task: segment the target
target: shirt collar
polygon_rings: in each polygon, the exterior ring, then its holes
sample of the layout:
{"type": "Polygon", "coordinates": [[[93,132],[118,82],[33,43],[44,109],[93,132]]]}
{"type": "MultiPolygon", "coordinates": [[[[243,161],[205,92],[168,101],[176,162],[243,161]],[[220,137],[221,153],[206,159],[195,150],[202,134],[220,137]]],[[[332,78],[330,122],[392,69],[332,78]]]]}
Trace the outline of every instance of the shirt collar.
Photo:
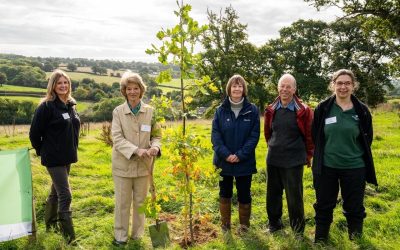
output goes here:
{"type": "MultiPolygon", "coordinates": [[[[292,111],[295,111],[296,107],[295,109],[295,104],[294,97],[291,102],[288,104],[286,108],[292,111]]],[[[275,109],[275,110],[279,110],[280,108],[284,108],[281,102],[281,100],[279,100],[277,105],[275,109]]]]}
{"type": "Polygon", "coordinates": [[[132,107],[129,103],[128,101],[128,105],[131,111],[134,115],[137,115],[141,108],[141,102],[137,103],[139,104],[134,107],[132,107]]]}

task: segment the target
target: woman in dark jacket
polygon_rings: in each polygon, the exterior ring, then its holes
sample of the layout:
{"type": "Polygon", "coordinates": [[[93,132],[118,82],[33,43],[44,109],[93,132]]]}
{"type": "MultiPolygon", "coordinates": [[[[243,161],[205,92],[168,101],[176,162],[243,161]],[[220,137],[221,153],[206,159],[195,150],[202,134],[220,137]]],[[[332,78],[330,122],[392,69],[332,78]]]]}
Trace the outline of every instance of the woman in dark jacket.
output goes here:
{"type": "Polygon", "coordinates": [[[47,88],[47,94],[38,107],[33,118],[29,134],[31,143],[38,156],[40,156],[42,165],[46,166],[52,180],[51,191],[46,201],[45,214],[45,218],[46,230],[57,229],[57,221],[59,221],[61,231],[69,244],[75,239],[75,234],[72,222],[70,206],[72,198],[68,178],[70,170],[70,164],[77,162],[77,153],[80,122],[78,115],[75,108],[76,102],[71,96],[71,81],[64,71],[59,70],[55,70],[50,77],[47,88]]]}
{"type": "Polygon", "coordinates": [[[220,208],[222,228],[224,232],[231,229],[231,202],[233,186],[233,180],[235,177],[238,196],[239,210],[239,219],[240,223],[239,232],[243,232],[247,231],[250,225],[251,203],[251,196],[250,192],[252,175],[257,172],[256,168],[255,149],[259,139],[260,133],[260,125],[259,112],[256,106],[248,101],[247,96],[247,86],[245,81],[241,75],[234,75],[229,80],[226,87],[227,96],[222,104],[216,111],[212,124],[212,141],[214,153],[213,164],[221,170],[220,174],[222,178],[219,184],[220,188],[220,208]]]}
{"type": "Polygon", "coordinates": [[[362,235],[363,221],[366,215],[363,204],[365,188],[365,181],[377,185],[371,150],[371,146],[373,135],[372,120],[371,115],[366,105],[359,101],[352,93],[358,88],[358,84],[352,71],[344,69],[334,72],[329,88],[335,93],[316,107],[312,127],[312,135],[315,146],[313,161],[313,169],[314,187],[316,191],[316,203],[314,204],[316,225],[315,242],[326,241],[328,237],[330,225],[333,219],[333,210],[335,207],[340,186],[343,202],[343,212],[347,221],[349,238],[353,239],[362,235]]]}

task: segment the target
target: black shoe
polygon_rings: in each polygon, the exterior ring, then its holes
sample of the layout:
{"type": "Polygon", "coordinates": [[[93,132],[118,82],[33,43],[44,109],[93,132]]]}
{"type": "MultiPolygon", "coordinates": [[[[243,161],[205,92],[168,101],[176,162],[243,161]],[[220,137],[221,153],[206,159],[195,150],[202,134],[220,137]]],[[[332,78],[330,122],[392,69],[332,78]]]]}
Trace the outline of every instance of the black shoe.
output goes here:
{"type": "Polygon", "coordinates": [[[115,239],[112,241],[112,243],[113,245],[118,247],[122,247],[126,245],[128,243],[123,241],[119,241],[115,239]]]}
{"type": "Polygon", "coordinates": [[[283,229],[283,225],[281,221],[280,220],[276,223],[270,223],[268,226],[268,232],[270,233],[274,233],[282,229],[283,229]]]}
{"type": "Polygon", "coordinates": [[[58,220],[58,202],[52,202],[48,200],[46,201],[45,210],[45,214],[44,219],[45,217],[46,232],[55,231],[53,232],[58,232],[59,230],[59,228],[57,224],[58,220]]]}
{"type": "Polygon", "coordinates": [[[61,231],[68,244],[70,244],[75,241],[75,233],[73,224],[72,220],[72,216],[71,212],[60,212],[58,213],[59,217],[59,222],[61,231]]]}

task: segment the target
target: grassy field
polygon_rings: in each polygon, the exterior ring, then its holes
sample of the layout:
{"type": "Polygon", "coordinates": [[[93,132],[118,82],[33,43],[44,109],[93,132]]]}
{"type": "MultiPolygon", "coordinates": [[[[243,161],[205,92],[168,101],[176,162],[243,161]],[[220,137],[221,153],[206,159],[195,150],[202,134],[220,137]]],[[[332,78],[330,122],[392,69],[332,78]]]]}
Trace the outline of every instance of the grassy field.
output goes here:
{"type": "MultiPolygon", "coordinates": [[[[87,78],[92,79],[97,83],[105,83],[109,85],[111,85],[115,82],[119,82],[120,80],[120,78],[118,77],[114,77],[102,75],[96,75],[87,73],[73,72],[67,72],[68,76],[73,80],[81,81],[82,79],[87,78]]],[[[51,74],[51,72],[46,72],[46,75],[48,79],[51,74]]]]}
{"type": "MultiPolygon", "coordinates": [[[[162,88],[163,93],[167,93],[173,91],[179,91],[179,89],[175,89],[181,87],[180,79],[174,78],[169,82],[161,83],[159,87],[161,90],[162,88]],[[165,86],[170,86],[174,88],[164,87],[165,86]]],[[[188,81],[186,80],[184,80],[184,84],[188,84],[188,81]]]]}
{"type": "MultiPolygon", "coordinates": [[[[36,97],[18,96],[0,96],[0,98],[4,99],[8,99],[22,101],[31,101],[34,103],[39,104],[39,102],[41,99],[41,97],[36,97]]],[[[77,111],[80,112],[84,111],[85,110],[90,106],[94,104],[92,102],[88,102],[78,101],[77,104],[77,111]]],[[[44,98],[44,95],[43,96],[44,98]]]]}
{"type": "MultiPolygon", "coordinates": [[[[92,72],[92,71],[91,67],[77,67],[76,71],[81,72],[93,73],[92,72]]],[[[111,69],[107,69],[107,75],[111,75],[109,74],[111,73],[115,74],[120,73],[121,75],[125,72],[122,70],[115,70],[115,71],[111,69]]],[[[61,69],[65,71],[70,71],[67,68],[67,66],[63,65],[59,67],[61,69]]]]}
{"type": "Polygon", "coordinates": [[[0,92],[3,91],[8,91],[25,92],[31,92],[46,93],[46,89],[37,88],[29,87],[20,86],[12,85],[2,85],[0,88],[0,92]]]}
{"type": "MultiPolygon", "coordinates": [[[[314,228],[314,211],[312,205],[316,199],[312,184],[311,169],[304,169],[304,192],[306,223],[305,238],[301,240],[295,237],[290,230],[285,201],[283,220],[285,227],[283,231],[273,235],[266,232],[267,218],[265,208],[266,181],[265,168],[266,143],[262,135],[256,150],[258,173],[254,175],[252,185],[253,205],[250,232],[242,237],[235,234],[238,223],[237,208],[233,208],[233,226],[232,235],[223,236],[219,228],[218,195],[218,183],[202,183],[197,186],[195,214],[201,224],[210,230],[207,242],[191,247],[191,249],[354,249],[400,249],[400,118],[397,111],[379,110],[373,112],[374,132],[373,152],[379,184],[378,188],[368,185],[365,200],[367,216],[365,222],[363,238],[353,242],[348,240],[345,219],[339,206],[335,209],[334,220],[331,229],[330,240],[326,246],[313,244],[314,228]],[[223,242],[229,238],[228,244],[223,242]]],[[[73,192],[73,215],[79,246],[77,247],[66,246],[60,235],[46,232],[43,220],[44,212],[44,204],[50,188],[50,179],[44,167],[39,164],[40,160],[31,151],[31,156],[36,214],[38,223],[38,242],[30,245],[28,239],[24,238],[0,244],[0,249],[112,249],[113,227],[114,192],[111,171],[111,149],[97,139],[100,131],[93,126],[89,134],[81,138],[79,149],[79,161],[72,166],[70,181],[73,192]]],[[[168,223],[173,244],[167,249],[180,249],[178,242],[182,236],[181,223],[178,219],[181,212],[182,197],[161,202],[164,217],[170,218],[168,223]]],[[[202,168],[213,168],[210,138],[211,121],[189,121],[189,133],[201,135],[203,144],[209,148],[209,153],[199,163],[202,168]]],[[[161,194],[165,192],[176,184],[166,170],[169,165],[169,154],[165,147],[163,155],[156,163],[155,174],[155,182],[161,194]]],[[[18,127],[16,137],[5,136],[3,128],[0,128],[0,150],[26,147],[30,147],[27,135],[28,126],[18,127]]],[[[143,240],[130,241],[126,249],[151,249],[151,243],[147,230],[143,240]]],[[[166,124],[166,130],[176,129],[176,124],[166,124]]],[[[149,218],[147,225],[154,222],[149,218]]]]}
{"type": "MultiPolygon", "coordinates": [[[[104,76],[96,75],[88,73],[76,72],[67,72],[67,73],[70,77],[73,80],[80,81],[85,78],[94,79],[96,83],[105,83],[109,85],[113,84],[114,82],[118,82],[119,84],[120,78],[118,77],[104,76]]],[[[164,86],[181,87],[180,86],[180,80],[178,79],[174,79],[171,81],[166,83],[162,83],[163,86],[160,86],[160,89],[162,89],[163,93],[167,93],[177,89],[175,89],[166,87],[164,87],[164,86]]],[[[46,72],[46,76],[49,77],[51,74],[51,72],[46,72]]],[[[121,74],[124,72],[120,72],[121,74]]]]}

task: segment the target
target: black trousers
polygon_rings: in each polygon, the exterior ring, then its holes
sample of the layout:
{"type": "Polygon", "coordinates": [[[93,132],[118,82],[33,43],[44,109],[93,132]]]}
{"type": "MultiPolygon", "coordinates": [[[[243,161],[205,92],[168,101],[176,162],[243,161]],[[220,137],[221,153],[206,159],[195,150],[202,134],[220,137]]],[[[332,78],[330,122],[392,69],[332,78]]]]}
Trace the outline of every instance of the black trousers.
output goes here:
{"type": "Polygon", "coordinates": [[[363,206],[365,187],[365,168],[349,169],[336,169],[323,166],[321,175],[314,175],[314,186],[316,193],[316,203],[314,204],[316,225],[331,225],[333,218],[333,210],[336,206],[339,189],[340,188],[343,201],[343,212],[349,225],[356,225],[362,223],[366,215],[364,206],[363,206]]]}
{"type": "Polygon", "coordinates": [[[270,225],[276,226],[281,219],[282,213],[282,202],[283,190],[285,190],[290,223],[292,229],[297,232],[303,232],[305,227],[303,193],[303,165],[289,168],[285,168],[272,166],[268,165],[267,168],[267,191],[266,204],[268,217],[270,225]]]}
{"type": "Polygon", "coordinates": [[[70,165],[66,166],[47,167],[47,171],[48,171],[50,175],[52,180],[51,191],[48,197],[48,202],[54,203],[58,203],[58,213],[70,212],[70,206],[72,199],[72,197],[68,179],[69,174],[70,170],[70,165]]]}
{"type": "Polygon", "coordinates": [[[222,175],[222,179],[219,183],[220,191],[219,193],[220,197],[225,198],[232,198],[233,192],[233,180],[235,177],[236,183],[236,187],[238,199],[238,202],[243,204],[247,204],[251,203],[251,193],[250,191],[251,187],[252,175],[242,176],[226,176],[222,175]]]}

